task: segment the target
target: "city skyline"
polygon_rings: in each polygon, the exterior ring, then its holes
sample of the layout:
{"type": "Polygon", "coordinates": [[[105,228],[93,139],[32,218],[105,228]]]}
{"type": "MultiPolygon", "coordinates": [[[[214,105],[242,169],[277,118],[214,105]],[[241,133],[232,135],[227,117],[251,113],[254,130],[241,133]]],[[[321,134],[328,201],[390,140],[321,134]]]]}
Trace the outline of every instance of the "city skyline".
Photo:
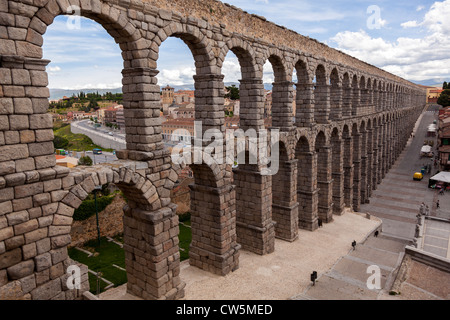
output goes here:
{"type": "MultiPolygon", "coordinates": [[[[226,2],[249,12],[263,16],[273,22],[315,39],[331,47],[413,82],[430,85],[439,84],[450,78],[449,59],[447,53],[450,48],[450,38],[447,34],[450,29],[450,21],[444,18],[450,14],[450,0],[442,1],[402,1],[393,3],[386,1],[364,1],[356,3],[344,0],[315,3],[309,1],[231,0],[226,2]]],[[[106,32],[101,25],[91,20],[82,18],[79,29],[68,28],[67,16],[59,16],[49,27],[44,37],[44,58],[52,61],[47,69],[49,76],[49,87],[63,89],[111,89],[121,87],[121,72],[123,64],[120,48],[106,32]]],[[[158,62],[158,85],[163,86],[169,84],[175,86],[193,86],[194,61],[188,48],[180,39],[168,38],[161,46],[158,62]]],[[[237,82],[240,78],[240,67],[237,59],[231,51],[225,60],[222,72],[225,76],[224,82],[237,82]]],[[[264,83],[272,83],[273,75],[270,63],[266,63],[264,70],[264,83]]]]}

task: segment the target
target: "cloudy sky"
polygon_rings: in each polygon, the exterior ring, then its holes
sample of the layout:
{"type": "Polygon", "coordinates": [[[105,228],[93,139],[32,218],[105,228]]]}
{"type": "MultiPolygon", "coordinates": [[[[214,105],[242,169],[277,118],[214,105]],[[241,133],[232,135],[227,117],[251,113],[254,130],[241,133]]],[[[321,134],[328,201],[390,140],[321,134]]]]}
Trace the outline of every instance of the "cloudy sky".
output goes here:
{"type": "MultiPolygon", "coordinates": [[[[439,84],[450,79],[450,1],[406,0],[391,1],[385,0],[243,0],[227,0],[226,2],[241,8],[248,12],[264,16],[269,20],[317,40],[392,73],[414,82],[428,85],[439,84]]],[[[52,61],[47,70],[49,74],[50,88],[66,88],[70,89],[93,88],[121,88],[121,72],[123,65],[119,47],[100,25],[88,19],[81,19],[80,28],[74,28],[74,21],[62,16],[56,19],[44,36],[44,58],[52,61]]],[[[169,38],[162,44],[158,64],[160,86],[171,85],[189,85],[193,83],[194,64],[192,56],[186,45],[181,40],[169,38]]],[[[225,61],[223,71],[225,82],[236,82],[240,77],[240,69],[236,58],[231,52],[225,61]]],[[[270,83],[273,78],[271,66],[268,62],[265,68],[264,83],[270,83]]]]}

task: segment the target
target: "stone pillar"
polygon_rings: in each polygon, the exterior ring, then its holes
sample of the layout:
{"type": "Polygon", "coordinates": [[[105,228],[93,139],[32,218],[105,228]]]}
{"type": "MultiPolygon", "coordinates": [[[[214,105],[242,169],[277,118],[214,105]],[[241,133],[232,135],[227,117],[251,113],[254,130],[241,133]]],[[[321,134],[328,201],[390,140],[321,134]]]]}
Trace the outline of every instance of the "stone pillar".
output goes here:
{"type": "MultiPolygon", "coordinates": [[[[237,242],[245,249],[261,255],[269,254],[274,251],[275,239],[275,224],[272,218],[272,176],[261,174],[261,166],[258,159],[258,164],[252,164],[248,163],[240,164],[238,168],[233,170],[234,181],[236,188],[237,242]]],[[[264,87],[261,79],[246,79],[240,81],[241,105],[240,129],[244,130],[253,129],[257,131],[264,129],[264,87]]]]}
{"type": "Polygon", "coordinates": [[[368,113],[368,105],[369,99],[368,101],[369,95],[369,91],[368,89],[364,87],[365,88],[360,88],[360,107],[358,111],[357,115],[367,115],[368,113]]]}
{"type": "Polygon", "coordinates": [[[364,204],[368,198],[368,165],[367,144],[367,131],[365,131],[361,134],[360,138],[361,142],[361,161],[360,166],[361,178],[360,182],[361,194],[361,203],[364,204]]]}
{"type": "Polygon", "coordinates": [[[127,68],[122,71],[123,79],[123,89],[124,95],[123,99],[127,148],[127,153],[118,152],[117,156],[121,159],[140,160],[149,160],[152,156],[152,152],[164,150],[164,143],[162,143],[160,109],[160,89],[157,83],[156,75],[158,74],[158,70],[147,68],[127,68]]]}
{"type": "Polygon", "coordinates": [[[289,81],[284,81],[282,82],[277,82],[273,83],[272,96],[272,127],[278,128],[282,131],[289,131],[293,126],[293,83],[289,81]]]}
{"type": "Polygon", "coordinates": [[[314,123],[314,106],[315,102],[314,97],[314,84],[310,83],[297,83],[296,106],[296,127],[311,127],[314,123]]]}
{"type": "Polygon", "coordinates": [[[262,255],[269,254],[274,251],[275,239],[275,224],[272,218],[272,176],[264,176],[259,172],[252,170],[234,169],[234,181],[236,185],[236,203],[237,217],[236,221],[237,227],[237,242],[241,245],[243,249],[262,255]]]}
{"type": "Polygon", "coordinates": [[[298,165],[298,159],[290,161],[281,161],[279,167],[279,171],[276,175],[272,177],[272,194],[273,199],[272,208],[272,219],[276,222],[275,229],[275,236],[280,239],[291,242],[295,241],[298,237],[298,232],[299,214],[298,210],[299,204],[297,201],[297,177],[298,173],[297,169],[298,165]]]}
{"type": "Polygon", "coordinates": [[[343,165],[344,172],[344,201],[346,207],[353,207],[353,195],[354,175],[353,152],[353,139],[350,137],[343,137],[344,145],[344,167],[343,165]]]}
{"type": "Polygon", "coordinates": [[[371,129],[367,129],[367,183],[367,192],[366,196],[365,203],[369,203],[369,198],[371,197],[373,188],[373,160],[374,162],[373,153],[373,130],[371,129]]]}
{"type": "Polygon", "coordinates": [[[318,228],[318,193],[319,191],[317,187],[317,153],[305,152],[297,153],[298,161],[298,186],[297,190],[298,194],[299,210],[299,226],[303,229],[313,231],[318,228]]]}
{"type": "Polygon", "coordinates": [[[378,143],[379,139],[379,128],[378,126],[374,126],[373,133],[373,149],[372,147],[373,152],[372,173],[372,190],[377,190],[378,180],[379,158],[379,147],[378,143]]]}
{"type": "Polygon", "coordinates": [[[353,161],[354,166],[353,185],[353,211],[360,211],[361,197],[361,143],[362,137],[361,139],[361,134],[352,134],[353,142],[353,156],[354,154],[353,161]]]}
{"type": "Polygon", "coordinates": [[[353,84],[352,91],[352,97],[353,95],[352,104],[352,116],[356,116],[359,114],[359,110],[361,102],[361,92],[359,86],[359,84],[355,83],[357,84],[353,84]]]}
{"type": "Polygon", "coordinates": [[[319,190],[319,195],[318,212],[319,218],[321,218],[323,222],[328,223],[333,221],[333,190],[332,167],[332,150],[331,146],[322,146],[318,152],[317,178],[317,182],[319,190]]]}
{"type": "Polygon", "coordinates": [[[189,254],[189,262],[191,265],[212,273],[223,276],[235,270],[239,267],[239,250],[241,246],[237,244],[236,227],[235,191],[233,185],[225,185],[219,188],[215,187],[195,184],[190,186],[191,190],[191,217],[192,239],[189,254]]]}
{"type": "Polygon", "coordinates": [[[345,87],[343,90],[343,97],[342,114],[343,118],[350,118],[352,115],[352,109],[353,93],[353,89],[350,87],[345,87]]]}
{"type": "Polygon", "coordinates": [[[315,106],[315,110],[314,115],[316,123],[325,124],[329,123],[330,115],[330,84],[316,84],[316,87],[314,91],[315,106]]]}
{"type": "Polygon", "coordinates": [[[382,147],[382,157],[381,176],[381,180],[384,179],[386,174],[388,170],[387,166],[388,160],[388,155],[387,151],[388,149],[387,132],[387,122],[386,122],[382,124],[382,135],[381,135],[383,140],[382,147]]]}
{"type": "Polygon", "coordinates": [[[180,281],[180,255],[178,243],[179,226],[178,216],[176,212],[176,204],[169,207],[162,208],[156,211],[144,211],[137,208],[133,209],[127,206],[124,212],[124,246],[127,277],[127,291],[146,300],[167,299],[179,299],[184,297],[184,290],[185,284],[180,281]]]}
{"type": "Polygon", "coordinates": [[[331,103],[330,116],[331,120],[341,120],[343,115],[343,98],[344,90],[342,86],[343,85],[339,83],[331,86],[331,103]]]}
{"type": "Polygon", "coordinates": [[[332,194],[333,194],[332,200],[333,204],[333,214],[338,215],[343,215],[345,201],[344,198],[344,168],[343,151],[343,147],[342,140],[335,140],[332,145],[333,151],[332,168],[333,190],[332,194]]]}
{"type": "MultiPolygon", "coordinates": [[[[202,121],[202,134],[209,129],[216,129],[222,132],[225,132],[224,103],[224,92],[223,75],[213,74],[194,75],[195,85],[195,121],[202,121]]],[[[246,109],[242,107],[242,100],[240,109],[241,119],[245,119],[246,109]]],[[[241,99],[245,101],[246,97],[245,96],[241,99]]]]}

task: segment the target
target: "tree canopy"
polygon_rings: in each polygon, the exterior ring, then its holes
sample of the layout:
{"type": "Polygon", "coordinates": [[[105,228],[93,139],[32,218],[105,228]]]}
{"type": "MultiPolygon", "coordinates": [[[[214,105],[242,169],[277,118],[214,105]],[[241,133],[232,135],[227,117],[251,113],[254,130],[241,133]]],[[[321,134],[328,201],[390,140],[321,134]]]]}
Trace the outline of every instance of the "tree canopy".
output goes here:
{"type": "Polygon", "coordinates": [[[437,104],[442,105],[440,106],[446,107],[450,106],[450,89],[444,89],[444,90],[441,94],[437,101],[437,104]]]}
{"type": "Polygon", "coordinates": [[[232,85],[225,88],[229,91],[225,96],[225,98],[228,98],[232,100],[238,100],[240,99],[239,92],[239,88],[238,88],[234,85],[232,85]]]}

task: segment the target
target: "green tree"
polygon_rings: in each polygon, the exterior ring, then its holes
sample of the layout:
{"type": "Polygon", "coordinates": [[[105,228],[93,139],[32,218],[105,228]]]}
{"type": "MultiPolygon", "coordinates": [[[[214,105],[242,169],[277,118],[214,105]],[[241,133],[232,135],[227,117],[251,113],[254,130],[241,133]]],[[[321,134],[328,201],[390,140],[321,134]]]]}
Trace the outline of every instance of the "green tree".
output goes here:
{"type": "Polygon", "coordinates": [[[57,149],[65,149],[69,144],[69,140],[61,136],[55,135],[53,142],[54,142],[54,147],[57,149]]]}
{"type": "Polygon", "coordinates": [[[445,81],[444,80],[443,86],[443,90],[448,89],[450,89],[449,84],[445,81]]]}
{"type": "Polygon", "coordinates": [[[224,96],[226,97],[224,98],[228,98],[232,100],[239,100],[240,98],[239,92],[239,88],[238,88],[234,85],[226,87],[226,89],[230,92],[224,96]]]}
{"type": "Polygon", "coordinates": [[[437,101],[437,104],[442,105],[440,106],[446,107],[450,106],[450,89],[445,89],[441,94],[437,101]]]}
{"type": "Polygon", "coordinates": [[[78,162],[78,165],[85,166],[92,166],[93,162],[91,158],[88,156],[83,156],[85,157],[81,157],[78,162]]]}

